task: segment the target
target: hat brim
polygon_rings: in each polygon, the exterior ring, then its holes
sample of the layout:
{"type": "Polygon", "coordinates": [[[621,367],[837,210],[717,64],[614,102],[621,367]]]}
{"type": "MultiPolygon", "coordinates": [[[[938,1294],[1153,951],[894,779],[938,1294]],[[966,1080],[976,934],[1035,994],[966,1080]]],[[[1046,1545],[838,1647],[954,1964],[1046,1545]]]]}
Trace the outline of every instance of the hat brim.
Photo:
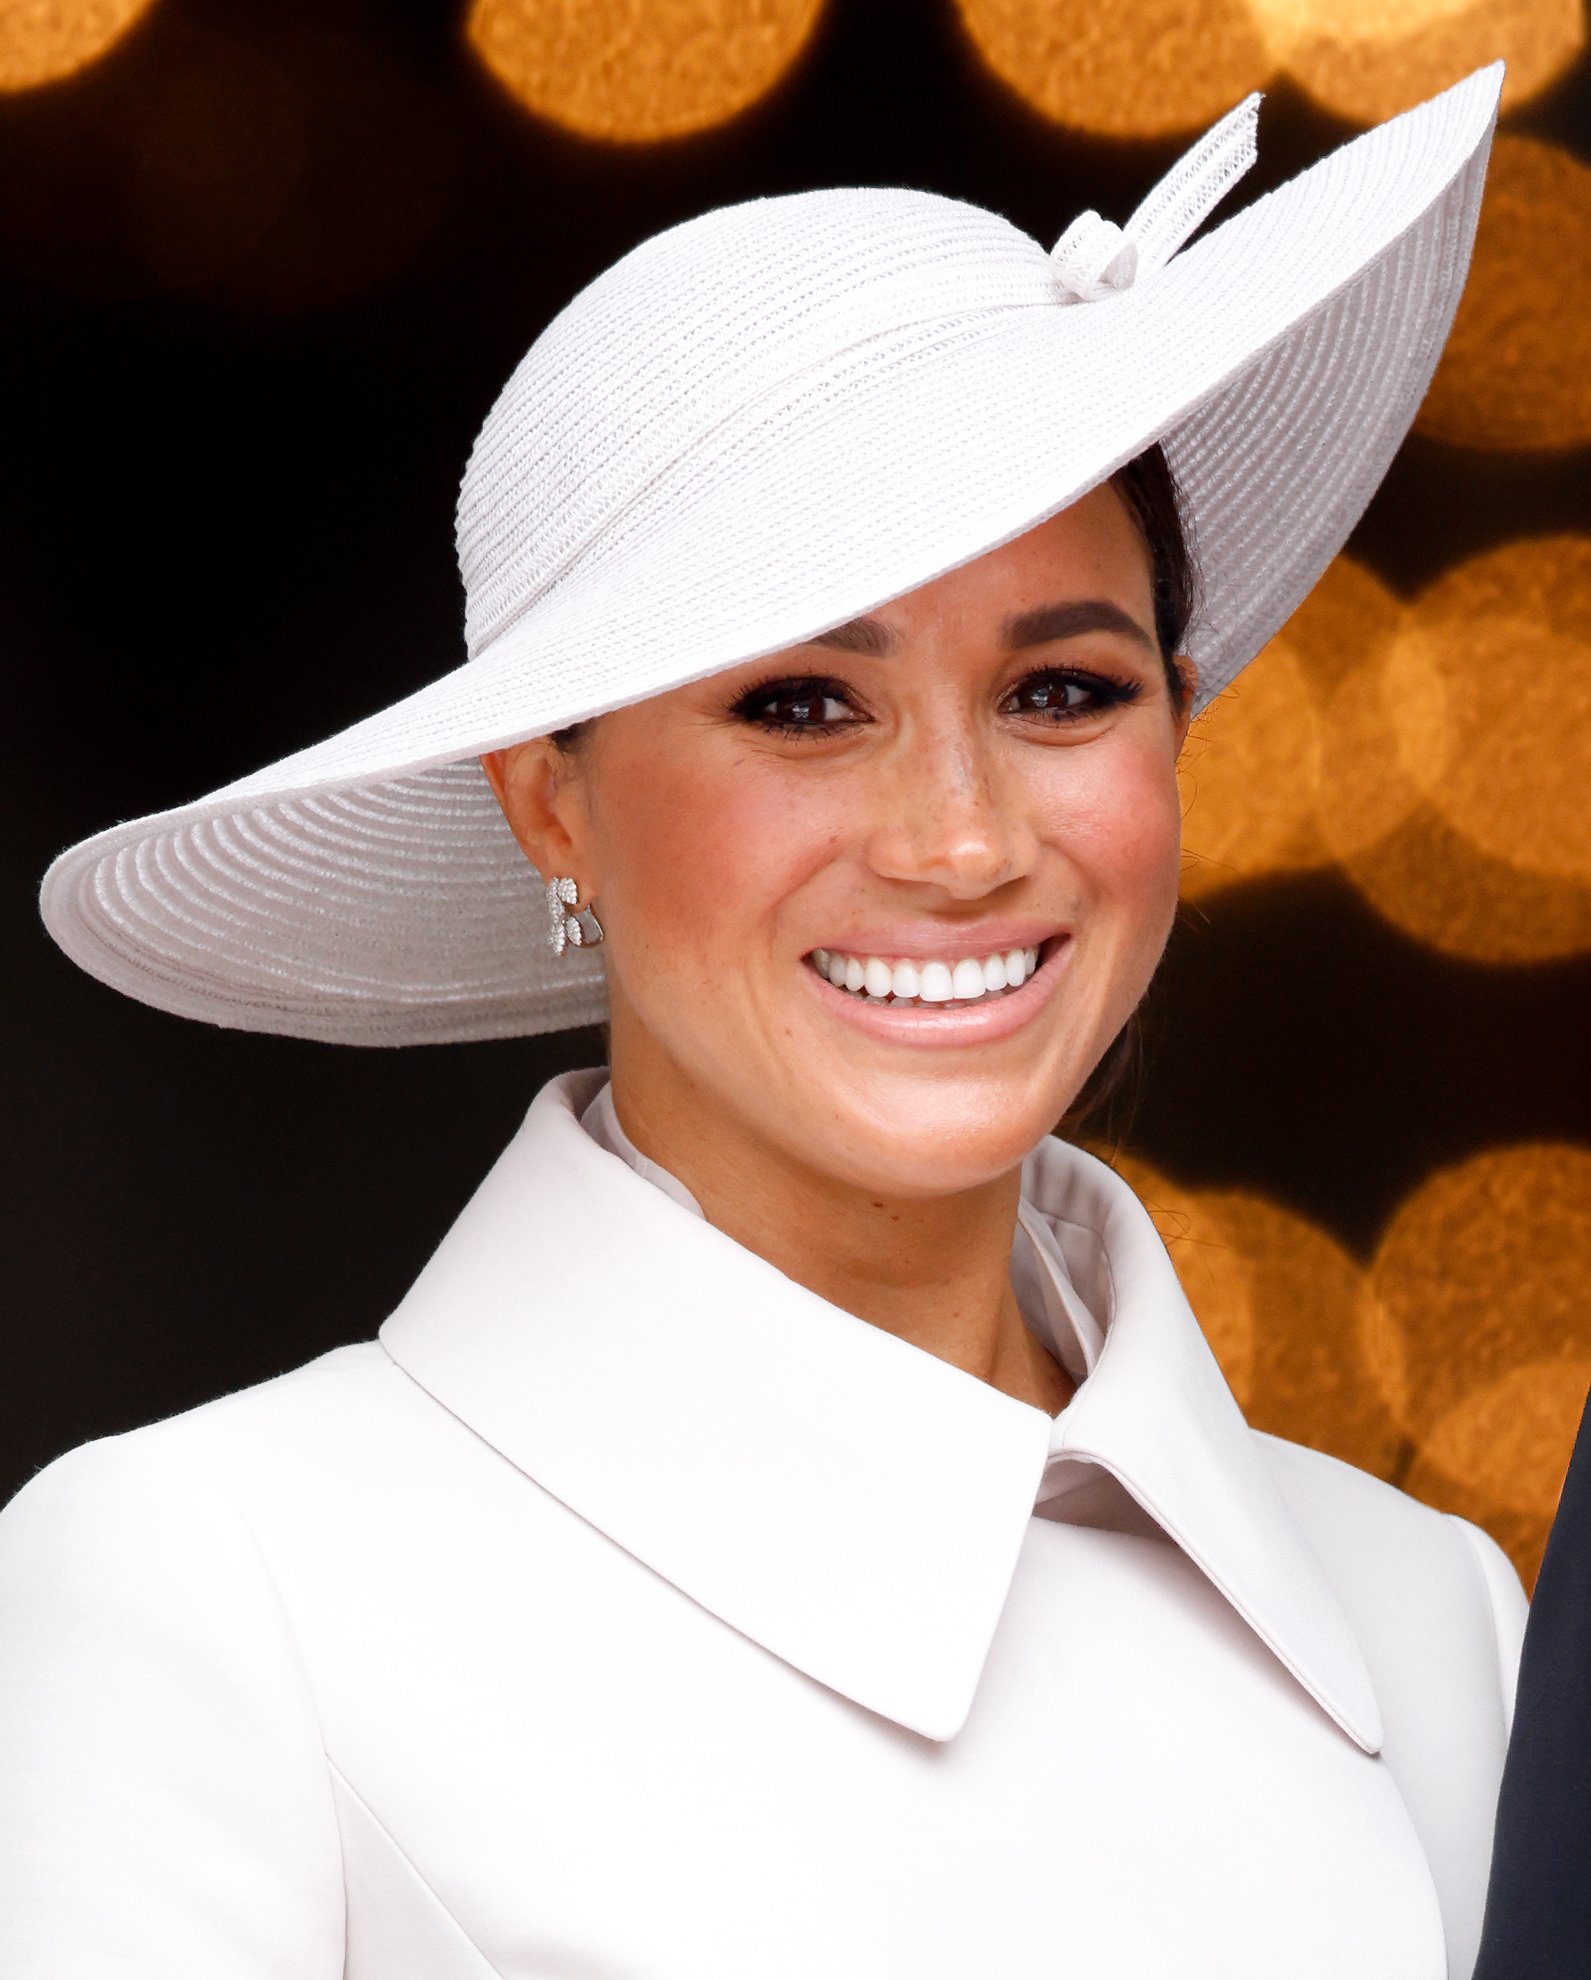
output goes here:
{"type": "Polygon", "coordinates": [[[51,935],[100,980],[157,1007],[227,1026],[361,1044],[439,1042],[533,1033],[601,1020],[606,996],[600,953],[547,951],[541,883],[511,836],[476,760],[480,751],[552,730],[798,643],[995,549],[1081,497],[1154,440],[1163,442],[1180,486],[1204,598],[1186,645],[1200,672],[1200,705],[1222,689],[1284,623],[1341,547],[1400,446],[1429,382],[1464,284],[1503,71],[1496,63],[1408,114],[1372,130],[1203,236],[1153,277],[1098,303],[992,309],[871,338],[757,398],[658,476],[632,517],[619,517],[570,574],[476,658],[404,700],[199,802],[116,827],[69,850],[47,872],[40,902],[51,935]]]}

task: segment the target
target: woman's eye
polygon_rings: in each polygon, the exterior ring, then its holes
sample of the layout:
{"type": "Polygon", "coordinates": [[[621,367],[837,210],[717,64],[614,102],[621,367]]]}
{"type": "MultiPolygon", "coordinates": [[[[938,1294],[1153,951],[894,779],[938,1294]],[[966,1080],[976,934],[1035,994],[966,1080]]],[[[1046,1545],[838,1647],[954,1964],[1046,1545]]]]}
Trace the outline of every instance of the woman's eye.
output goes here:
{"type": "Polygon", "coordinates": [[[1027,676],[1008,694],[1005,705],[1007,712],[1045,717],[1053,721],[1076,720],[1135,699],[1141,691],[1140,683],[1074,670],[1047,670],[1027,676]]]}
{"type": "Polygon", "coordinates": [[[801,678],[770,683],[748,691],[733,705],[736,718],[787,734],[814,734],[849,725],[861,718],[843,686],[833,681],[801,678]]]}

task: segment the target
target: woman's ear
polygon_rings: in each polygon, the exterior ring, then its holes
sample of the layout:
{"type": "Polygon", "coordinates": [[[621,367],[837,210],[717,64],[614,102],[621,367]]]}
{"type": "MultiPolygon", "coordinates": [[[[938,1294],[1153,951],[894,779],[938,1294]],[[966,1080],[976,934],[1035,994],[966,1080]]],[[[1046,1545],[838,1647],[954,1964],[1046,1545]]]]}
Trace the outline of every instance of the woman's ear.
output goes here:
{"type": "Polygon", "coordinates": [[[594,878],[589,871],[589,831],[583,777],[578,774],[568,754],[547,736],[481,754],[480,762],[519,846],[542,875],[563,874],[579,877],[585,892],[594,891],[594,878]]]}

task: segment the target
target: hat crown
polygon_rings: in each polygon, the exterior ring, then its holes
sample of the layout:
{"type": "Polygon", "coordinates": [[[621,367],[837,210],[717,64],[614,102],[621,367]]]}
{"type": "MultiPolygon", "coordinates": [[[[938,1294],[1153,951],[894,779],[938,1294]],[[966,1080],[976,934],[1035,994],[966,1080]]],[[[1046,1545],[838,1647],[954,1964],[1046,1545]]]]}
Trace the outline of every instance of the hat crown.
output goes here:
{"type": "Polygon", "coordinates": [[[509,379],[479,433],[460,489],[456,545],[465,588],[467,649],[475,657],[579,564],[615,520],[642,502],[659,473],[762,393],[851,348],[909,325],[1056,302],[1055,266],[1040,244],[994,212],[941,196],[902,189],[849,188],[776,197],[720,208],[651,237],[590,283],[542,332],[509,379]]]}

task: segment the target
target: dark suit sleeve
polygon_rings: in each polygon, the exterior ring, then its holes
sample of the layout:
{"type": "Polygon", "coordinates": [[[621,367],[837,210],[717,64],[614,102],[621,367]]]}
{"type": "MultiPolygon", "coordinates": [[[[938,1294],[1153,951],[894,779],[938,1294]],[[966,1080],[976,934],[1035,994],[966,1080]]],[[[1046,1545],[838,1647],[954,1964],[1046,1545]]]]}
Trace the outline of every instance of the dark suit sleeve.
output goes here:
{"type": "Polygon", "coordinates": [[[1513,1727],[1501,1788],[1482,1944],[1473,1980],[1582,1980],[1591,1974],[1591,1405],[1588,1401],[1540,1573],[1525,1634],[1513,1727]]]}

